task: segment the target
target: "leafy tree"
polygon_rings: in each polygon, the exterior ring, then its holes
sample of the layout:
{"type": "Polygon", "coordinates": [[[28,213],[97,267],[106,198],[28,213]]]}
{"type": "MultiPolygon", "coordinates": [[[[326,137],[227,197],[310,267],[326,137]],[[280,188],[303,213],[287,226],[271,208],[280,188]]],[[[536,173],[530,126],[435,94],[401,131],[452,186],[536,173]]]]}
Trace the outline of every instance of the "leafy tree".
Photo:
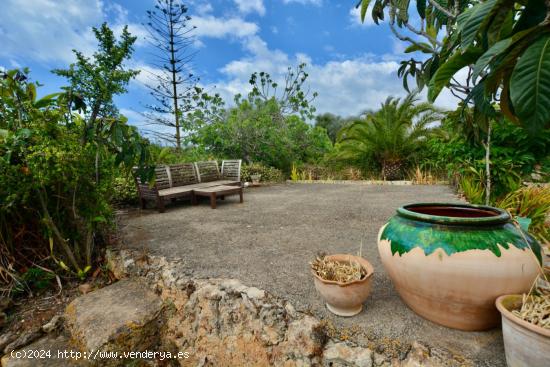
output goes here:
{"type": "MultiPolygon", "coordinates": [[[[465,113],[458,111],[448,114],[434,134],[428,139],[421,162],[423,168],[431,170],[448,172],[449,178],[456,179],[455,175],[463,176],[482,188],[487,195],[487,183],[485,175],[485,148],[483,144],[486,139],[486,131],[479,130],[464,120],[464,116],[469,117],[471,122],[472,108],[467,108],[465,113]]],[[[545,130],[535,139],[529,136],[526,130],[505,119],[493,127],[492,138],[491,158],[492,166],[491,172],[492,180],[491,185],[490,200],[493,204],[497,199],[519,187],[524,179],[530,179],[529,175],[533,170],[535,166],[540,165],[542,172],[550,172],[550,130],[545,130]]]]}
{"type": "Polygon", "coordinates": [[[194,143],[205,148],[207,152],[215,156],[230,157],[241,157],[246,163],[259,162],[288,171],[293,161],[305,161],[319,159],[332,146],[324,129],[312,127],[296,116],[289,116],[280,121],[278,119],[280,108],[276,101],[272,99],[265,102],[258,99],[253,105],[247,99],[239,101],[238,106],[229,110],[227,118],[204,126],[195,134],[194,143]]]}
{"type": "MultiPolygon", "coordinates": [[[[286,116],[293,114],[298,114],[304,119],[313,119],[316,108],[311,104],[318,94],[317,92],[311,93],[309,87],[304,89],[304,85],[309,75],[305,70],[307,65],[303,63],[293,70],[290,66],[284,78],[284,84],[283,88],[279,89],[279,84],[271,78],[270,74],[266,72],[256,72],[251,75],[249,82],[252,86],[252,90],[248,95],[249,102],[260,101],[266,102],[274,99],[277,103],[279,110],[278,116],[274,116],[280,121],[286,116]]],[[[239,95],[236,99],[240,99],[239,95]]]]}
{"type": "MultiPolygon", "coordinates": [[[[546,0],[511,1],[505,0],[468,1],[430,0],[418,0],[416,10],[420,18],[420,27],[416,28],[409,23],[409,1],[391,0],[375,0],[371,17],[377,22],[384,17],[384,11],[389,12],[389,23],[396,36],[411,44],[406,52],[421,52],[429,55],[425,61],[411,60],[403,62],[399,71],[406,85],[408,76],[415,76],[419,87],[429,86],[429,98],[433,101],[444,87],[449,87],[453,93],[469,103],[473,102],[476,110],[485,119],[496,116],[493,102],[499,102],[501,112],[511,120],[523,126],[533,135],[550,126],[550,5],[546,0]],[[465,67],[468,71],[466,80],[460,83],[454,76],[465,67]],[[404,36],[397,31],[395,26],[412,32],[417,38],[404,36]],[[419,37],[429,42],[419,41],[419,37]]],[[[371,0],[362,0],[359,4],[361,8],[361,16],[363,20],[371,0]]]]}
{"type": "Polygon", "coordinates": [[[109,118],[118,116],[118,111],[113,102],[113,96],[126,93],[126,87],[131,79],[137,75],[139,71],[126,69],[124,64],[131,56],[136,38],[128,32],[127,26],[123,29],[121,37],[117,40],[112,30],[108,27],[107,23],[103,23],[99,28],[93,28],[94,34],[99,43],[98,49],[91,58],[85,57],[81,51],[73,50],[76,57],[76,62],[70,65],[68,69],[55,69],[53,73],[67,78],[70,84],[66,89],[71,97],[69,101],[71,104],[69,108],[83,111],[86,118],[82,135],[83,143],[92,140],[100,134],[109,118]]]}
{"type": "Polygon", "coordinates": [[[105,24],[94,31],[99,42],[98,50],[92,60],[75,51],[78,61],[67,70],[57,70],[56,73],[67,77],[71,85],[63,92],[37,99],[36,83],[31,83],[24,72],[13,70],[0,76],[0,260],[12,259],[11,267],[16,268],[12,261],[19,261],[18,266],[28,266],[49,256],[63,269],[83,278],[92,267],[95,253],[100,245],[111,218],[111,209],[107,199],[111,190],[113,172],[120,170],[128,171],[138,165],[138,173],[145,179],[151,175],[147,145],[134,127],[128,125],[125,118],[119,115],[113,103],[113,95],[123,93],[128,82],[136,73],[123,67],[122,62],[131,56],[133,40],[125,28],[120,41],[116,40],[111,30],[105,24]]]}
{"type": "Polygon", "coordinates": [[[334,144],[337,138],[337,135],[341,128],[348,124],[354,120],[354,118],[349,118],[345,119],[340,116],[335,115],[330,113],[326,113],[315,116],[315,126],[323,128],[326,130],[329,137],[334,144]]]}
{"type": "Polygon", "coordinates": [[[341,158],[365,164],[365,161],[374,160],[381,168],[382,177],[391,180],[402,177],[404,165],[410,160],[412,155],[416,152],[429,133],[431,124],[441,119],[442,115],[429,103],[418,103],[418,97],[416,93],[412,93],[402,100],[389,97],[381,106],[380,110],[367,114],[364,119],[358,120],[342,129],[339,133],[337,151],[341,158]]]}
{"type": "Polygon", "coordinates": [[[318,93],[310,93],[309,89],[304,87],[308,75],[305,71],[305,64],[301,64],[294,70],[290,67],[285,77],[284,91],[280,91],[278,85],[267,72],[252,73],[250,80],[252,90],[245,99],[239,94],[235,96],[236,107],[224,111],[220,107],[224,105],[215,97],[209,101],[203,98],[204,107],[189,115],[195,129],[188,134],[189,143],[204,148],[208,154],[231,157],[241,157],[246,163],[259,162],[288,171],[293,161],[301,161],[318,160],[327,151],[331,149],[332,145],[323,128],[313,128],[304,121],[305,118],[312,118],[315,110],[311,103],[318,93]]]}

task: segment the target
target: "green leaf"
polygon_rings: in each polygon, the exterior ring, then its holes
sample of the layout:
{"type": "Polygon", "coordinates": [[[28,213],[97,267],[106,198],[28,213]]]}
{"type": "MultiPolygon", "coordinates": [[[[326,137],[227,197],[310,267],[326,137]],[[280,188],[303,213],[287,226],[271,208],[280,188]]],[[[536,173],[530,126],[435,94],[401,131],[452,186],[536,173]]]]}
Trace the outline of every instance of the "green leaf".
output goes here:
{"type": "Polygon", "coordinates": [[[530,46],[522,55],[514,68],[510,82],[510,97],[516,113],[519,118],[521,123],[531,134],[535,134],[544,128],[550,122],[550,36],[545,35],[530,46]]]}
{"type": "Polygon", "coordinates": [[[484,115],[488,117],[494,117],[496,113],[495,110],[490,101],[485,94],[484,82],[482,81],[477,84],[471,91],[468,98],[473,100],[475,105],[475,109],[482,113],[484,115]]]}
{"type": "Polygon", "coordinates": [[[366,12],[371,0],[362,0],[361,5],[360,14],[362,23],[363,22],[364,22],[366,14],[366,12]]]}
{"type": "Polygon", "coordinates": [[[27,94],[30,101],[33,102],[36,98],[37,93],[36,92],[36,87],[34,84],[30,83],[28,84],[27,85],[27,94]]]}
{"type": "Polygon", "coordinates": [[[481,27],[487,20],[487,16],[496,4],[498,0],[488,0],[478,4],[468,9],[458,16],[457,21],[457,29],[461,33],[462,41],[461,46],[464,50],[473,43],[478,32],[481,27]]]}
{"type": "Polygon", "coordinates": [[[474,80],[478,77],[482,70],[484,70],[490,62],[494,60],[496,56],[500,55],[512,42],[512,38],[509,38],[496,43],[479,58],[473,68],[472,77],[474,80]]]}
{"type": "Polygon", "coordinates": [[[425,19],[426,15],[425,13],[426,7],[426,0],[417,0],[416,2],[417,6],[417,10],[419,15],[422,19],[425,19]]]}
{"type": "MultiPolygon", "coordinates": [[[[433,7],[433,13],[435,17],[438,21],[440,25],[444,25],[447,24],[448,16],[444,13],[435,7],[433,7]]],[[[441,7],[447,9],[449,5],[447,0],[435,0],[441,7]]]]}
{"type": "Polygon", "coordinates": [[[404,52],[409,53],[413,52],[420,51],[424,53],[433,53],[434,51],[432,47],[428,44],[426,43],[420,42],[418,43],[414,43],[407,47],[404,52]]]}
{"type": "Polygon", "coordinates": [[[34,103],[34,107],[37,108],[41,108],[46,107],[52,104],[58,96],[59,96],[63,93],[53,93],[43,97],[34,103]]]}
{"type": "Polygon", "coordinates": [[[546,10],[545,0],[529,0],[522,11],[520,16],[514,27],[514,33],[529,29],[541,23],[545,19],[547,8],[546,10]]]}
{"type": "Polygon", "coordinates": [[[437,97],[443,88],[447,86],[454,74],[464,67],[474,62],[479,57],[482,52],[479,48],[470,48],[463,53],[456,53],[447,60],[444,64],[439,67],[431,79],[429,84],[428,99],[433,102],[437,97]]]}

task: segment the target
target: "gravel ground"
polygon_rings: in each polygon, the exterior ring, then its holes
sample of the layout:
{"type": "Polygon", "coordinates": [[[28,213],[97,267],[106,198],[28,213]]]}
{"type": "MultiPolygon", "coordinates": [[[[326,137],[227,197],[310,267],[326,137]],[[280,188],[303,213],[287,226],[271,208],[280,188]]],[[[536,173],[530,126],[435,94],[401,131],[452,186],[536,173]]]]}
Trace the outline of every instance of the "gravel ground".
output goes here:
{"type": "Polygon", "coordinates": [[[222,277],[237,278],[247,285],[265,289],[292,302],[299,310],[308,310],[318,317],[331,320],[339,327],[357,327],[373,338],[388,338],[405,342],[420,341],[436,347],[442,347],[452,352],[476,361],[476,366],[505,366],[501,329],[484,332],[463,332],[436,325],[416,315],[399,298],[381,264],[376,245],[377,231],[394,213],[396,207],[413,202],[455,202],[459,200],[447,186],[381,186],[342,184],[287,184],[245,190],[245,204],[238,204],[238,196],[229,197],[224,201],[218,201],[218,209],[212,210],[206,201],[195,207],[183,202],[168,206],[166,213],[160,214],[154,210],[135,211],[122,216],[121,225],[125,246],[133,248],[145,248],[152,254],[183,259],[190,272],[197,277],[222,277]],[[373,264],[375,271],[372,291],[362,313],[352,318],[339,318],[329,313],[315,290],[308,265],[318,251],[330,253],[357,253],[363,239],[363,256],[373,264]]]}

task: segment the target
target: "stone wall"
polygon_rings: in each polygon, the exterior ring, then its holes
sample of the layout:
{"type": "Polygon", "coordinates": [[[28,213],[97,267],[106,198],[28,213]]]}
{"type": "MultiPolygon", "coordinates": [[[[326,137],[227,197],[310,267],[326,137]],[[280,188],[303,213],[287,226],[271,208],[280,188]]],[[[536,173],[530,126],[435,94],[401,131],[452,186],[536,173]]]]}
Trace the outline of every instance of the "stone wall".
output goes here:
{"type": "Polygon", "coordinates": [[[182,364],[198,366],[409,366],[467,366],[472,364],[442,351],[431,350],[427,346],[416,343],[398,356],[379,353],[371,348],[359,345],[351,337],[344,342],[330,337],[334,334],[328,331],[325,322],[295,310],[291,304],[260,289],[246,286],[234,279],[192,279],[183,269],[177,260],[169,261],[162,257],[144,256],[126,251],[108,252],[108,263],[115,276],[120,279],[127,277],[139,277],[145,280],[161,298],[165,305],[163,324],[160,331],[161,345],[165,350],[186,351],[191,356],[182,364]]]}

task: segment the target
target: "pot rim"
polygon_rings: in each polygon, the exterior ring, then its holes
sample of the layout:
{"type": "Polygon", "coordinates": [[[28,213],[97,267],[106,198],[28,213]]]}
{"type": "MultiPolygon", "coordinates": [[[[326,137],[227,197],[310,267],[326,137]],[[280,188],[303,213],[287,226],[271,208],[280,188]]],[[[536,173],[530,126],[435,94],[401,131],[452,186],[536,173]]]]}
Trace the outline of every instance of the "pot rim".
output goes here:
{"type": "Polygon", "coordinates": [[[362,279],[346,283],[322,279],[314,270],[310,268],[312,275],[320,281],[325,284],[330,284],[337,285],[341,287],[351,286],[351,285],[363,283],[370,279],[370,278],[374,272],[374,268],[370,262],[362,257],[354,255],[348,254],[335,254],[331,255],[327,255],[326,258],[338,261],[343,258],[351,258],[357,262],[367,270],[367,275],[362,279]]]}
{"type": "Polygon", "coordinates": [[[504,210],[490,206],[456,203],[413,203],[398,208],[397,211],[398,216],[419,221],[439,224],[452,225],[492,225],[503,224],[509,222],[511,218],[510,214],[504,210]],[[443,207],[487,211],[495,213],[495,215],[480,217],[457,217],[436,215],[420,213],[412,210],[412,209],[421,207],[443,207]]]}
{"type": "Polygon", "coordinates": [[[543,336],[550,337],[550,330],[541,327],[533,324],[521,319],[515,315],[509,310],[504,306],[503,301],[508,298],[512,298],[516,301],[521,301],[523,295],[512,294],[514,295],[503,295],[497,298],[495,302],[496,307],[503,317],[516,324],[533,332],[543,336]]]}

